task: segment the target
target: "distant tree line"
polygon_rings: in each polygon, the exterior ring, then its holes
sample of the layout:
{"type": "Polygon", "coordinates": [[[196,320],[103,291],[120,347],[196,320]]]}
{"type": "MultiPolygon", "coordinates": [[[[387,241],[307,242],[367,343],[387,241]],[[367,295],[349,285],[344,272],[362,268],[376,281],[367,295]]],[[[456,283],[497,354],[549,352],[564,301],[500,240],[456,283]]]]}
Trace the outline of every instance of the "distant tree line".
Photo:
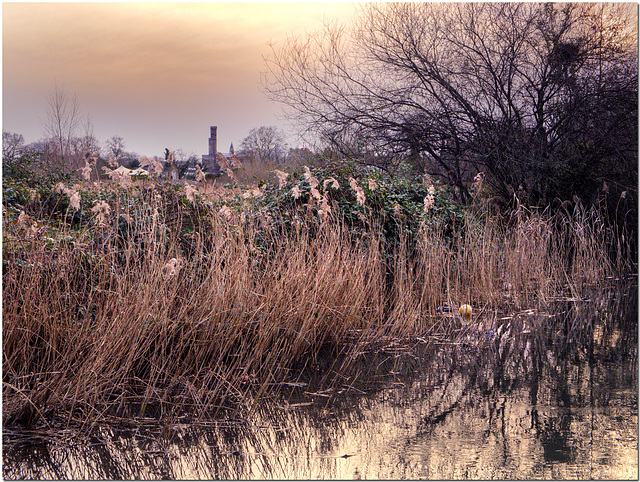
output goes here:
{"type": "MultiPolygon", "coordinates": [[[[92,178],[109,178],[102,168],[112,169],[116,165],[132,169],[144,166],[140,163],[148,160],[159,161],[163,164],[166,176],[172,179],[192,179],[196,170],[196,165],[201,165],[201,157],[188,155],[181,149],[171,150],[165,147],[163,157],[146,158],[134,152],[127,151],[124,139],[116,134],[102,144],[95,138],[89,117],[82,132],[75,120],[78,114],[77,98],[69,96],[64,90],[56,86],[50,97],[48,120],[44,130],[45,138],[27,145],[22,134],[3,131],[3,173],[5,177],[62,176],[80,176],[79,172],[89,156],[96,164],[91,173],[92,178]]],[[[303,165],[317,165],[322,155],[305,148],[290,148],[285,141],[285,132],[274,126],[263,126],[251,129],[240,145],[240,149],[237,153],[243,164],[254,173],[259,172],[266,178],[274,166],[298,168],[303,165]]]]}
{"type": "MultiPolygon", "coordinates": [[[[130,169],[144,167],[144,163],[152,161],[162,163],[165,177],[172,179],[194,178],[197,165],[201,165],[201,157],[194,155],[188,155],[181,149],[172,150],[165,148],[163,156],[146,157],[126,150],[125,139],[116,134],[101,144],[95,135],[90,115],[83,117],[77,96],[68,92],[56,83],[47,98],[46,114],[43,126],[43,139],[27,144],[21,134],[3,131],[3,176],[8,177],[28,177],[36,181],[45,178],[79,176],[87,161],[91,163],[91,178],[109,178],[108,171],[116,166],[123,166],[130,169]]],[[[263,177],[268,175],[269,170],[274,166],[290,165],[294,167],[317,164],[318,155],[305,148],[290,149],[285,140],[285,132],[274,126],[261,126],[250,130],[241,143],[237,154],[243,164],[255,172],[263,171],[263,177]]]]}

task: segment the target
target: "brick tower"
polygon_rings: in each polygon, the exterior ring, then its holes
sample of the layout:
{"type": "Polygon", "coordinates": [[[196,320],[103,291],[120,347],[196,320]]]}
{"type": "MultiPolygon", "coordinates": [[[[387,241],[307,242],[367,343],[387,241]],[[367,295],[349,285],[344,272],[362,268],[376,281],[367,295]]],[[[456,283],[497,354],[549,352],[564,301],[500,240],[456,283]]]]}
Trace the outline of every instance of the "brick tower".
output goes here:
{"type": "Polygon", "coordinates": [[[211,126],[210,128],[209,149],[209,156],[215,156],[217,153],[217,126],[211,126]]]}
{"type": "Polygon", "coordinates": [[[220,175],[220,167],[216,159],[217,151],[217,126],[210,126],[210,137],[208,141],[209,149],[208,155],[202,155],[202,167],[203,171],[216,175],[220,175]]]}

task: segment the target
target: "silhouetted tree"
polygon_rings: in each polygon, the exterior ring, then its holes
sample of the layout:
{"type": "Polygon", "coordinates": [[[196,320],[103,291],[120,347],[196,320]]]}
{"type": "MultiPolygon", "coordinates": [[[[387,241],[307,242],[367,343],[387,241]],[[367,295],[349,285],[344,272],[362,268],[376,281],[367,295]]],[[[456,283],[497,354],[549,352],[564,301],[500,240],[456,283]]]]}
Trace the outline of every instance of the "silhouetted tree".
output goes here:
{"type": "Polygon", "coordinates": [[[495,192],[508,200],[519,189],[522,202],[549,203],[555,198],[566,199],[577,192],[582,197],[595,197],[595,191],[606,177],[627,177],[627,183],[636,183],[637,163],[637,26],[633,8],[624,5],[504,3],[388,3],[363,5],[353,26],[326,25],[324,30],[304,37],[291,38],[266,61],[268,70],[262,83],[270,98],[284,103],[304,131],[328,140],[346,155],[389,170],[401,159],[409,160],[417,170],[437,176],[454,185],[463,201],[471,199],[467,187],[477,172],[482,171],[495,192]]]}

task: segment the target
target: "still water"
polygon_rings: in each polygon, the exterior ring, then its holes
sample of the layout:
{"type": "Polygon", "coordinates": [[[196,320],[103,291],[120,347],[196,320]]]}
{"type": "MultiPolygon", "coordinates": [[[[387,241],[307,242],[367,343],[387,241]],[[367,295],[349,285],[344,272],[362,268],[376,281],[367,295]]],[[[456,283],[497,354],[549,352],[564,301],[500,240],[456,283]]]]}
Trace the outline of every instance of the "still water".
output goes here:
{"type": "Polygon", "coordinates": [[[637,285],[622,289],[613,287],[583,299],[561,300],[544,313],[531,311],[491,316],[477,329],[460,330],[454,339],[417,340],[408,345],[390,342],[365,355],[340,382],[318,391],[303,383],[283,387],[281,393],[263,400],[251,409],[220,420],[193,425],[163,424],[142,420],[133,428],[121,429],[102,427],[83,437],[70,430],[52,435],[3,431],[3,476],[8,479],[354,479],[638,479],[638,399],[637,285]]]}

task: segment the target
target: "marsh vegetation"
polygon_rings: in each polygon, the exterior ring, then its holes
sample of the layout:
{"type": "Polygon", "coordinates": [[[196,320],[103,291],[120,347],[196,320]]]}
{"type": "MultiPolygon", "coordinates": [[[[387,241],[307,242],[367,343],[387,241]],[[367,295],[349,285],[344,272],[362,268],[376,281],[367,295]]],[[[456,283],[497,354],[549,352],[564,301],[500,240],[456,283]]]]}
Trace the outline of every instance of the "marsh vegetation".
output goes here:
{"type": "Polygon", "coordinates": [[[99,422],[144,416],[176,421],[195,421],[249,406],[284,383],[317,380],[318,387],[330,385],[362,352],[393,340],[455,338],[472,330],[487,332],[500,328],[499,313],[540,307],[559,297],[581,298],[585,288],[636,269],[629,248],[602,219],[597,209],[577,206],[553,214],[520,207],[508,214],[494,213],[483,199],[481,183],[476,186],[478,201],[468,207],[454,202],[448,188],[426,177],[405,182],[345,164],[338,168],[274,174],[272,182],[242,189],[226,187],[202,195],[195,184],[179,185],[157,181],[40,184],[33,187],[19,180],[4,180],[3,255],[3,422],[47,426],[75,424],[87,430],[99,422]],[[469,326],[451,313],[462,303],[473,304],[474,312],[469,326]]]}

